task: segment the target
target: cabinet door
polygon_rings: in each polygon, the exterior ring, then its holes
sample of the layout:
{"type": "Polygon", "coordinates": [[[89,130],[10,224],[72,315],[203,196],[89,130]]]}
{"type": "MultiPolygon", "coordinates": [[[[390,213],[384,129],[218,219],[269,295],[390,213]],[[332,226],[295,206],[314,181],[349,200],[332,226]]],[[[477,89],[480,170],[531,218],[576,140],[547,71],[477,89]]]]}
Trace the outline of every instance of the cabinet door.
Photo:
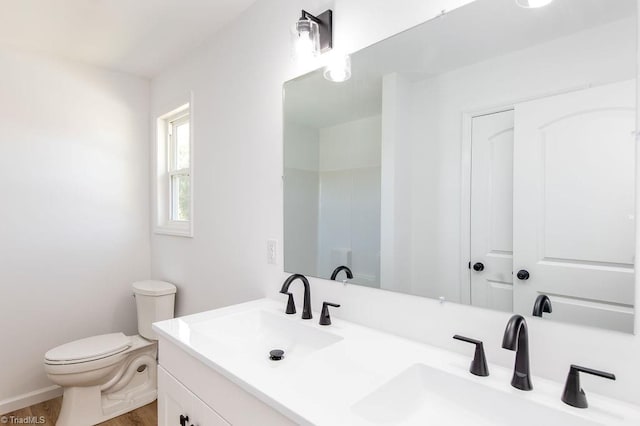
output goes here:
{"type": "Polygon", "coordinates": [[[193,401],[193,415],[195,420],[192,424],[195,426],[229,426],[231,425],[227,422],[216,412],[197,397],[193,401]]]}
{"type": "Polygon", "coordinates": [[[165,370],[161,367],[158,367],[158,426],[229,426],[229,424],[212,409],[206,405],[165,370]],[[186,420],[181,423],[181,416],[186,420]]]}

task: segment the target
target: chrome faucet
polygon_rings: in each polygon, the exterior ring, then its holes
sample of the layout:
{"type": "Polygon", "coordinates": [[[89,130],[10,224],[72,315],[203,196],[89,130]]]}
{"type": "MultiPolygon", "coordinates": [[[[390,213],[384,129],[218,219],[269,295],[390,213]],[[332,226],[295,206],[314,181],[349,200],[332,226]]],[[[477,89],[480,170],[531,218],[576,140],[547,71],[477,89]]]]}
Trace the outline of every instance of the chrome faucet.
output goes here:
{"type": "MultiPolygon", "coordinates": [[[[312,319],[310,296],[310,287],[309,282],[305,276],[301,274],[293,274],[285,280],[279,293],[289,294],[288,289],[292,282],[300,278],[304,286],[304,302],[302,315],[302,319],[312,319]]],[[[289,300],[291,301],[291,296],[289,300]]]]}
{"type": "Polygon", "coordinates": [[[520,315],[513,315],[508,322],[504,334],[502,346],[504,348],[516,352],[514,372],[511,384],[514,387],[521,390],[528,391],[533,389],[530,376],[528,341],[528,331],[525,319],[520,315]]]}
{"type": "Polygon", "coordinates": [[[342,265],[343,266],[339,266],[332,272],[330,280],[336,280],[337,276],[339,272],[344,271],[347,277],[347,279],[353,279],[353,274],[350,268],[346,266],[342,265]]]}

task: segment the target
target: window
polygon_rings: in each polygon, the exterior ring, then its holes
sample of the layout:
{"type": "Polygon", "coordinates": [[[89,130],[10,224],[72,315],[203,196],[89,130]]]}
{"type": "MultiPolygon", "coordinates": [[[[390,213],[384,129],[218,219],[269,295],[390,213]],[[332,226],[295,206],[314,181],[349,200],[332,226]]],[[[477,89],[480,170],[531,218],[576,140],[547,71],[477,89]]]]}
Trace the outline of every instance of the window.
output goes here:
{"type": "Polygon", "coordinates": [[[187,114],[167,121],[168,149],[168,176],[170,183],[170,221],[189,221],[190,215],[190,160],[189,115],[187,114]]]}
{"type": "Polygon", "coordinates": [[[158,119],[157,168],[157,217],[156,232],[173,235],[192,236],[192,148],[191,125],[191,112],[188,104],[187,104],[158,119]]]}

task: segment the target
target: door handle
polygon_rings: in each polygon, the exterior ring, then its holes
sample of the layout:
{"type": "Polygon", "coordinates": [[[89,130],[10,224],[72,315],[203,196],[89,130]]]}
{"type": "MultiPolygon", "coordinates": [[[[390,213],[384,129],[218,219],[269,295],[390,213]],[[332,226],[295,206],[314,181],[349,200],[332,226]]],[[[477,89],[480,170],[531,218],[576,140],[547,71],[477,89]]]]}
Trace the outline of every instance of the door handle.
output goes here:
{"type": "Polygon", "coordinates": [[[530,277],[530,275],[528,271],[523,269],[523,270],[518,271],[516,277],[520,280],[528,280],[530,277]]]}
{"type": "Polygon", "coordinates": [[[473,267],[474,271],[479,272],[483,271],[484,269],[484,264],[480,262],[478,262],[473,265],[473,267]]]}

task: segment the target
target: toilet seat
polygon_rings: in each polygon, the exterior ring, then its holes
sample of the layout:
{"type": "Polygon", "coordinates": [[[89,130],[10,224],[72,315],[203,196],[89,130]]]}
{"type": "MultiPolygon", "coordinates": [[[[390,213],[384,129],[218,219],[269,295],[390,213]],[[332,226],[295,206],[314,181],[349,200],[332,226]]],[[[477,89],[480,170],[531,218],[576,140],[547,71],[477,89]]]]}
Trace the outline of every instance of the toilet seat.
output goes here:
{"type": "MultiPolygon", "coordinates": [[[[52,351],[63,347],[55,348],[47,353],[45,357],[44,364],[45,371],[50,375],[73,375],[81,373],[94,371],[117,365],[127,358],[131,352],[156,345],[157,343],[144,339],[138,335],[126,336],[123,335],[127,346],[122,349],[113,349],[119,347],[118,343],[123,341],[121,336],[108,339],[104,337],[110,335],[103,335],[99,336],[93,336],[97,342],[92,348],[103,350],[94,352],[100,352],[103,354],[97,356],[94,354],[84,359],[68,360],[57,360],[48,358],[71,358],[80,356],[80,352],[70,351],[66,352],[68,348],[65,347],[65,352],[52,351]],[[110,351],[108,342],[115,342],[110,351]]],[[[82,339],[68,344],[73,350],[76,342],[81,342],[87,339],[82,339]]],[[[85,349],[85,354],[95,351],[94,350],[85,349]]],[[[118,335],[123,333],[114,333],[118,335]]]]}
{"type": "Polygon", "coordinates": [[[127,350],[132,346],[131,339],[120,332],[95,336],[74,341],[57,347],[48,351],[45,355],[45,364],[52,365],[63,365],[85,363],[111,357],[127,350]]]}

